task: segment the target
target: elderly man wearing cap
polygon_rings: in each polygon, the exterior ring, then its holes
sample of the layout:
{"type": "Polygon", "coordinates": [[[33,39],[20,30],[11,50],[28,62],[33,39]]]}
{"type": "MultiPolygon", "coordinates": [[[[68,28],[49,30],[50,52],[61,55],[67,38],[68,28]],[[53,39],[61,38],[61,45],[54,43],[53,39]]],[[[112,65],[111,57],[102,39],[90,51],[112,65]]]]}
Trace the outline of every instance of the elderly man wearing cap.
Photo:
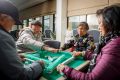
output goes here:
{"type": "Polygon", "coordinates": [[[37,80],[40,76],[41,73],[43,69],[43,63],[40,61],[33,62],[32,64],[28,66],[24,66],[21,61],[20,57],[18,55],[16,50],[16,46],[14,40],[10,34],[9,35],[9,30],[11,29],[13,25],[17,25],[19,24],[20,26],[21,22],[19,20],[18,11],[17,9],[11,2],[3,0],[0,0],[0,80],[37,80]]]}
{"type": "Polygon", "coordinates": [[[42,27],[41,23],[37,20],[33,20],[35,21],[32,21],[30,26],[21,30],[19,33],[19,38],[16,43],[17,46],[19,50],[20,50],[23,52],[25,51],[36,50],[34,51],[42,49],[47,50],[52,52],[56,52],[59,50],[57,49],[51,48],[46,45],[42,42],[42,36],[43,38],[42,31],[42,27]]]}

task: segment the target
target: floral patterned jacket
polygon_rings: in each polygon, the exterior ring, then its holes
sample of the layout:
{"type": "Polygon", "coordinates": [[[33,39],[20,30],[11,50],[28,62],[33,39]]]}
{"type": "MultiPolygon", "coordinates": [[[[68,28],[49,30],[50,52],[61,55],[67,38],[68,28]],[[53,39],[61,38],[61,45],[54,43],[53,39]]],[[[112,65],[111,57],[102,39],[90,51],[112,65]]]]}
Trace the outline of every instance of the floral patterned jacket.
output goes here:
{"type": "Polygon", "coordinates": [[[62,48],[64,50],[71,48],[75,48],[71,51],[86,51],[87,49],[92,50],[94,50],[95,46],[94,45],[94,39],[91,35],[87,34],[86,34],[83,36],[79,36],[79,34],[77,34],[74,38],[73,40],[69,40],[67,43],[66,42],[62,48]]]}

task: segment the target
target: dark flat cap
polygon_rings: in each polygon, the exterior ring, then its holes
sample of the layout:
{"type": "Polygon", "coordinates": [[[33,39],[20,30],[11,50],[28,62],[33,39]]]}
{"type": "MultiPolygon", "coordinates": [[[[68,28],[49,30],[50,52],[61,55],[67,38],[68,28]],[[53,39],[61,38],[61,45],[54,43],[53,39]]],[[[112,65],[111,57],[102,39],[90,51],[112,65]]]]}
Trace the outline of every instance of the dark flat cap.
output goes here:
{"type": "Polygon", "coordinates": [[[0,13],[6,14],[10,16],[14,19],[16,23],[15,24],[17,25],[21,25],[22,24],[19,19],[19,15],[18,10],[15,6],[16,5],[14,5],[9,1],[4,0],[0,0],[0,13]]]}
{"type": "Polygon", "coordinates": [[[35,20],[31,22],[31,25],[37,25],[41,27],[42,25],[40,21],[39,20],[35,20]]]}

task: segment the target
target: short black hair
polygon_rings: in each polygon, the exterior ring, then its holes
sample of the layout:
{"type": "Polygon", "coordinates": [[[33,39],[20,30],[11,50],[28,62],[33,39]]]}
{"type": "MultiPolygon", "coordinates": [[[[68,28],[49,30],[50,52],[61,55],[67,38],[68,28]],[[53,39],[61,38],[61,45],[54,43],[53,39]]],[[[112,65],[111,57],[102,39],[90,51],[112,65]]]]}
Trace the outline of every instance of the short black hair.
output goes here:
{"type": "Polygon", "coordinates": [[[31,22],[31,25],[37,25],[41,27],[42,27],[42,25],[40,21],[39,20],[35,20],[31,22]]]}
{"type": "Polygon", "coordinates": [[[89,27],[87,22],[80,22],[78,26],[78,27],[81,26],[85,27],[86,30],[89,30],[89,27]]]}
{"type": "Polygon", "coordinates": [[[102,9],[97,10],[96,14],[98,15],[96,16],[100,16],[100,14],[103,18],[103,25],[104,25],[106,30],[109,32],[113,32],[118,31],[119,33],[120,29],[120,7],[116,5],[110,5],[112,6],[108,6],[102,9]]]}

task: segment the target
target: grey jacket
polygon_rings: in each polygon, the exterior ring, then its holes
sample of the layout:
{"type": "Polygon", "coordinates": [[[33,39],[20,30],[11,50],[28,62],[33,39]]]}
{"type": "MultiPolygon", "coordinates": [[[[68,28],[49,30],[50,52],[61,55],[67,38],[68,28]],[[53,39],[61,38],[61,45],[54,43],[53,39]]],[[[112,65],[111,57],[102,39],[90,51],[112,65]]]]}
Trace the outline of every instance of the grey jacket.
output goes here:
{"type": "Polygon", "coordinates": [[[26,48],[34,50],[39,50],[44,44],[42,42],[42,37],[41,39],[42,35],[41,34],[35,35],[33,33],[31,29],[30,28],[26,28],[22,30],[19,35],[19,39],[17,40],[16,44],[19,50],[20,49],[26,49],[26,48]]]}
{"type": "Polygon", "coordinates": [[[0,80],[37,80],[38,76],[39,78],[42,71],[42,66],[39,64],[41,63],[35,62],[32,64],[28,66],[24,67],[24,66],[21,61],[17,54],[16,48],[14,40],[10,34],[2,28],[1,27],[0,25],[0,80]]]}

